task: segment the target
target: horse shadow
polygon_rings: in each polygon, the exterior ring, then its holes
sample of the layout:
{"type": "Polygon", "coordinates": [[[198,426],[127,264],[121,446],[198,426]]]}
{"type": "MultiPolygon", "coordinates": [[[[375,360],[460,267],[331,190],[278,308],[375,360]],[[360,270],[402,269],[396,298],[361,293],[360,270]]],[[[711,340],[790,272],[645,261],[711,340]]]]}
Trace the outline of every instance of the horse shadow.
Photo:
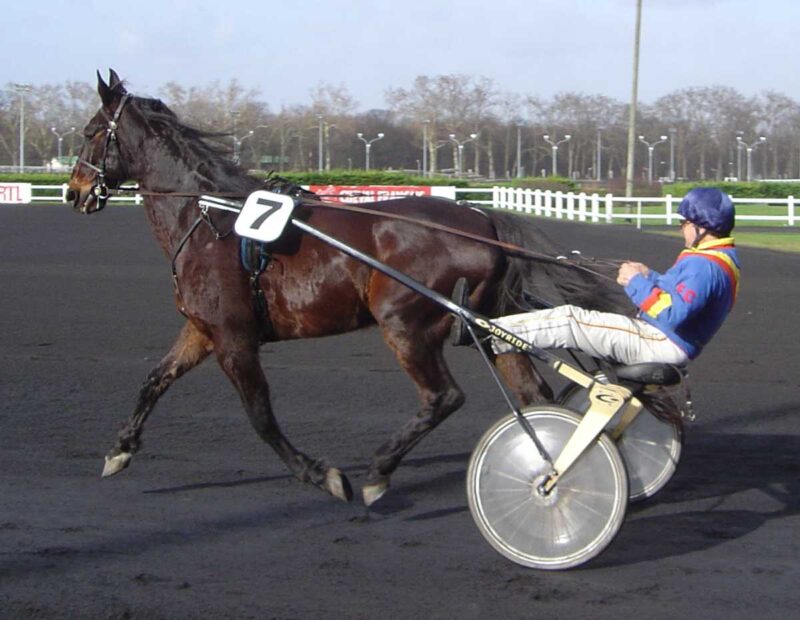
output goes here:
{"type": "Polygon", "coordinates": [[[229,480],[209,482],[202,482],[144,490],[142,493],[147,495],[174,494],[212,489],[229,488],[233,488],[242,486],[259,485],[270,482],[292,478],[290,474],[270,476],[256,476],[244,478],[236,480],[229,480]]]}
{"type": "MultiPolygon", "coordinates": [[[[470,455],[469,451],[457,453],[411,458],[404,460],[404,468],[428,470],[438,466],[454,465],[455,469],[433,475],[427,475],[422,479],[410,482],[400,483],[374,505],[365,509],[365,516],[376,515],[387,517],[413,509],[416,504],[413,498],[420,493],[433,493],[438,494],[452,490],[454,485],[463,485],[466,474],[466,468],[470,455]]],[[[255,476],[232,480],[205,481],[181,485],[148,489],[142,492],[149,495],[167,495],[200,492],[209,490],[268,484],[272,482],[288,480],[294,478],[290,473],[272,476],[255,476]]],[[[430,519],[466,511],[469,508],[465,505],[437,510],[424,514],[411,516],[406,520],[413,521],[430,519]]],[[[367,464],[346,464],[341,467],[342,471],[352,477],[351,482],[356,483],[367,470],[367,464]]]]}

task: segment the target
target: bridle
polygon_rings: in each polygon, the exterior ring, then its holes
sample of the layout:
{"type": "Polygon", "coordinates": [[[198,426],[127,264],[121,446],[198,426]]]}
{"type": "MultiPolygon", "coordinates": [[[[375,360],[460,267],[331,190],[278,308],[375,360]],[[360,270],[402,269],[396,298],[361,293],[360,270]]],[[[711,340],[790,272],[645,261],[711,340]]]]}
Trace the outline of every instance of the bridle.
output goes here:
{"type": "Polygon", "coordinates": [[[107,122],[102,154],[99,167],[95,165],[83,158],[79,158],[76,165],[84,165],[97,173],[96,180],[92,187],[91,192],[95,197],[97,201],[97,211],[102,210],[106,205],[107,201],[110,196],[110,191],[106,179],[106,167],[110,144],[114,142],[119,150],[119,141],[117,135],[118,123],[126,103],[132,98],[132,95],[125,93],[110,119],[103,108],[99,112],[106,118],[107,122]]]}

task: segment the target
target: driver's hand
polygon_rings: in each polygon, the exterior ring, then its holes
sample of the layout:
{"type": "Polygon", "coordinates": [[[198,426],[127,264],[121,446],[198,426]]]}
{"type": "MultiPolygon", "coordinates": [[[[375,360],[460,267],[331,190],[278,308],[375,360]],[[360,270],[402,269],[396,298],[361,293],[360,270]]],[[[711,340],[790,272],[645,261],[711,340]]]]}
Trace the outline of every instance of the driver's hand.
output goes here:
{"type": "Polygon", "coordinates": [[[630,281],[635,275],[640,274],[644,276],[647,276],[650,270],[646,265],[638,262],[629,261],[622,264],[619,269],[617,279],[617,283],[623,286],[627,286],[630,281]]]}

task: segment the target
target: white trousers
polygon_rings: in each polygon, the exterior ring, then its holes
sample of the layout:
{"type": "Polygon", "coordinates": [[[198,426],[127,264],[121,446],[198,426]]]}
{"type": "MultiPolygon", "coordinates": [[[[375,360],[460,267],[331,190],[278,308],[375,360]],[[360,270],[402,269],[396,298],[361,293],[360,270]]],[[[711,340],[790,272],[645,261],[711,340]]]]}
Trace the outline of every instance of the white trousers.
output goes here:
{"type": "MultiPolygon", "coordinates": [[[[689,361],[686,353],[657,328],[644,321],[617,314],[592,311],[570,305],[497,318],[492,321],[530,343],[542,349],[565,348],[577,349],[591,356],[625,364],[645,362],[655,362],[685,365],[689,361]]],[[[515,351],[514,347],[494,337],[491,344],[496,354],[515,351]]]]}

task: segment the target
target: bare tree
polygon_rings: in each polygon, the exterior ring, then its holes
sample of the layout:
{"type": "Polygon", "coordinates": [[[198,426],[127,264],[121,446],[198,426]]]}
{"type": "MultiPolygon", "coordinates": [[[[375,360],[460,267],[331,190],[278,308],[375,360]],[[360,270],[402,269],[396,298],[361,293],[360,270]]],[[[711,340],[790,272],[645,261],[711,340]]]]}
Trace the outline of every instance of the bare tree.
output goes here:
{"type": "Polygon", "coordinates": [[[0,92],[0,157],[0,161],[12,163],[17,159],[17,147],[15,147],[15,133],[14,129],[18,122],[19,116],[19,112],[14,95],[13,86],[9,83],[6,88],[0,92]]]}
{"type": "Polygon", "coordinates": [[[756,107],[753,100],[743,96],[734,89],[722,86],[681,89],[657,100],[654,109],[654,114],[668,127],[677,129],[678,142],[677,149],[682,177],[706,179],[710,174],[717,179],[732,175],[733,162],[739,155],[736,142],[737,131],[748,134],[754,131],[756,107]]]}
{"type": "MultiPolygon", "coordinates": [[[[477,133],[483,120],[487,118],[492,108],[496,94],[496,87],[493,81],[487,78],[453,74],[433,77],[419,75],[410,89],[389,89],[386,93],[386,98],[392,110],[398,114],[399,118],[414,123],[420,127],[427,122],[428,130],[429,171],[434,174],[438,167],[438,150],[448,143],[448,135],[453,134],[462,139],[472,133],[477,133]]],[[[457,157],[453,143],[453,162],[457,157]]]]}
{"type": "MultiPolygon", "coordinates": [[[[46,84],[31,87],[25,98],[25,135],[26,163],[37,165],[44,165],[57,155],[58,138],[53,132],[53,128],[64,137],[62,145],[64,155],[73,155],[80,141],[80,130],[98,106],[96,94],[87,83],[68,82],[64,85],[46,84]],[[76,132],[69,132],[73,126],[76,132]]],[[[0,95],[0,158],[10,163],[19,159],[19,136],[20,106],[19,97],[10,83],[0,95]]]]}
{"type": "Polygon", "coordinates": [[[337,86],[321,83],[311,91],[312,105],[312,110],[322,128],[322,140],[324,147],[324,170],[330,170],[332,166],[332,151],[344,155],[347,149],[345,145],[352,141],[352,136],[355,132],[353,124],[353,117],[358,107],[356,101],[345,86],[341,85],[337,86]]]}
{"type": "Polygon", "coordinates": [[[771,167],[767,162],[766,156],[763,157],[762,174],[774,178],[789,175],[792,168],[794,150],[793,145],[797,140],[796,132],[798,115],[800,115],[800,106],[793,100],[787,96],[773,91],[764,91],[757,99],[759,123],[759,133],[768,138],[764,152],[771,154],[771,167]]]}
{"type": "Polygon", "coordinates": [[[269,113],[268,105],[259,100],[259,91],[245,88],[235,79],[223,86],[217,81],[203,87],[192,87],[187,89],[175,82],[166,83],[160,91],[160,95],[170,107],[187,124],[206,130],[229,134],[228,138],[220,137],[220,142],[234,151],[241,145],[240,159],[244,164],[253,163],[252,134],[258,126],[267,124],[269,113]]]}
{"type": "MultiPolygon", "coordinates": [[[[628,106],[606,96],[564,91],[547,100],[531,94],[501,93],[493,81],[483,76],[454,75],[418,76],[408,88],[389,88],[385,94],[389,109],[359,112],[356,100],[345,87],[321,83],[310,91],[308,103],[285,107],[273,115],[257,90],[247,89],[237,81],[188,87],[170,81],[159,90],[160,95],[185,123],[219,134],[220,143],[229,150],[238,145],[243,163],[285,169],[311,170],[317,168],[321,127],[324,169],[363,161],[363,145],[354,138],[357,131],[385,133],[386,138],[375,151],[375,165],[420,170],[425,159],[431,173],[440,168],[442,148],[455,169],[458,148],[448,135],[453,134],[463,144],[473,132],[480,138],[465,145],[464,161],[483,176],[516,175],[518,127],[523,167],[533,173],[551,166],[551,149],[540,137],[548,133],[561,140],[566,133],[573,137],[559,153],[560,170],[582,177],[597,176],[597,145],[602,146],[602,177],[620,177],[626,161],[625,118],[628,106]],[[427,152],[420,158],[425,135],[427,152]]],[[[752,99],[727,86],[682,88],[638,108],[637,125],[651,142],[662,135],[674,136],[675,143],[658,146],[655,177],[664,176],[670,145],[674,151],[677,176],[689,179],[722,179],[744,169],[737,135],[750,144],[764,134],[768,139],[752,160],[760,176],[787,177],[800,174],[800,103],[785,94],[769,90],[752,99]]],[[[64,155],[73,155],[80,142],[80,130],[98,107],[95,87],[82,81],[33,86],[26,95],[25,124],[26,161],[30,164],[48,163],[57,153],[58,140],[51,128],[62,134],[76,127],[63,141],[64,155]]],[[[11,164],[19,160],[20,100],[12,84],[0,91],[0,162],[11,164]]],[[[639,178],[643,175],[648,150],[638,144],[635,156],[639,178]]]]}

